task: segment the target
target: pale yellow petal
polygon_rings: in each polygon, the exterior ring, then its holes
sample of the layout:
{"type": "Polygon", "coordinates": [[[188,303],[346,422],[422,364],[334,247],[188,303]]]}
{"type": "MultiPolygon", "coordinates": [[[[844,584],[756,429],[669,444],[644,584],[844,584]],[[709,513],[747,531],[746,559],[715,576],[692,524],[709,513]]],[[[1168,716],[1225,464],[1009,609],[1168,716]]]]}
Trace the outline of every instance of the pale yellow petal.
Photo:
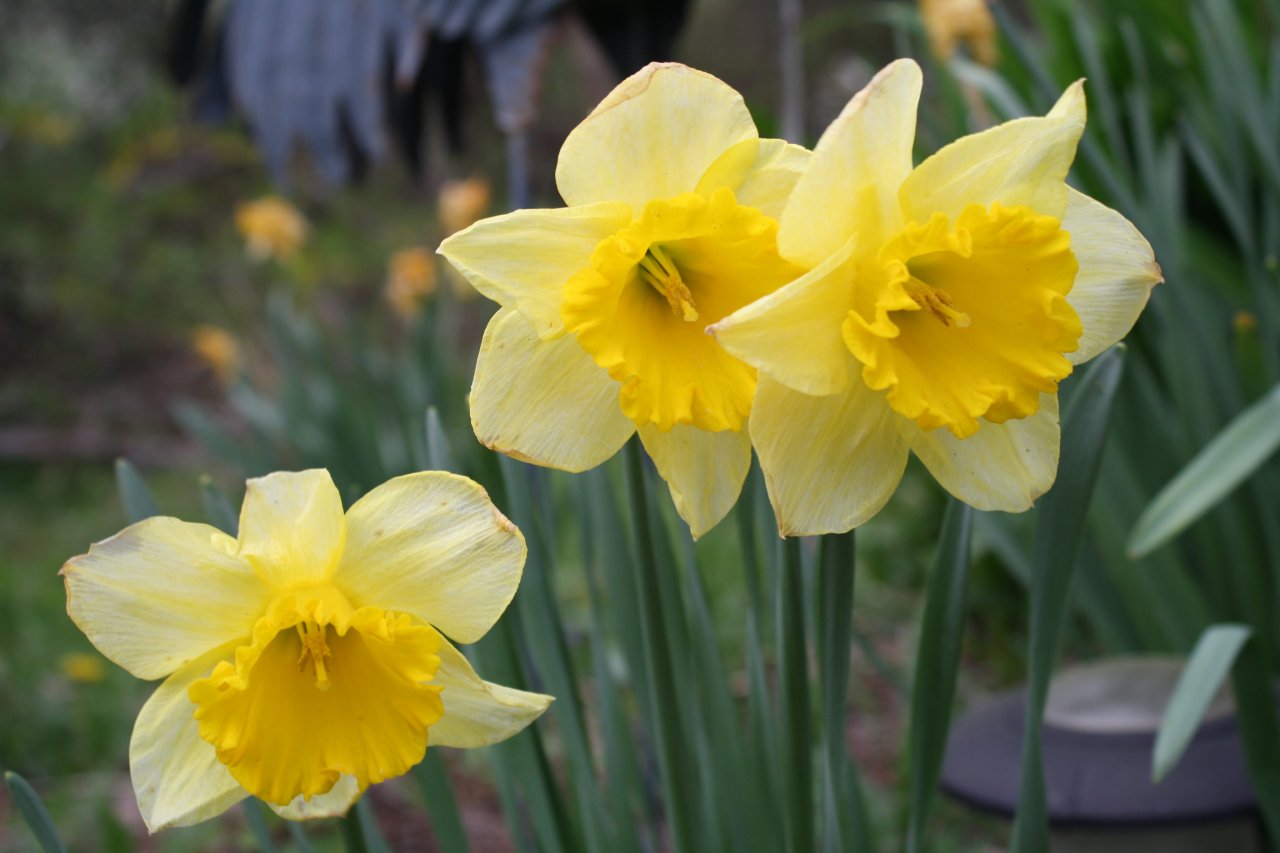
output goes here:
{"type": "Polygon", "coordinates": [[[331,790],[324,794],[313,796],[308,801],[301,794],[286,806],[269,805],[276,814],[285,819],[297,821],[331,817],[343,816],[361,795],[362,791],[356,778],[348,773],[341,776],[331,790]]]}
{"type": "Polygon", "coordinates": [[[104,655],[141,679],[161,678],[218,646],[248,636],[271,594],[246,561],[236,556],[237,541],[210,526],[157,516],[133,525],[115,536],[92,546],[87,554],[69,560],[61,571],[66,585],[68,615],[104,655]]]}
{"type": "Polygon", "coordinates": [[[912,60],[903,59],[889,65],[852,99],[818,141],[806,172],[796,184],[781,219],[778,237],[779,251],[785,259],[806,267],[815,267],[858,231],[868,247],[878,241],[880,234],[896,231],[900,221],[898,190],[911,171],[916,112],[922,81],[920,69],[912,60]],[[859,201],[868,194],[872,197],[869,206],[859,201]]]}
{"type": "Polygon", "coordinates": [[[896,429],[897,416],[878,393],[867,388],[860,380],[852,382],[844,393],[825,396],[809,396],[793,390],[761,374],[751,419],[751,430],[781,535],[788,536],[846,532],[870,519],[886,504],[903,476],[908,452],[896,429]]]}
{"type": "Polygon", "coordinates": [[[841,331],[844,320],[853,306],[852,290],[856,273],[855,247],[858,237],[854,235],[810,272],[728,316],[708,329],[725,350],[780,382],[802,392],[818,395],[832,394],[847,388],[850,377],[861,368],[852,360],[841,331]]]}
{"type": "Polygon", "coordinates": [[[733,191],[738,204],[756,208],[773,219],[778,219],[794,186],[808,165],[812,153],[803,147],[778,139],[752,139],[744,140],[725,151],[700,178],[695,191],[708,197],[718,188],[727,188],[733,191]]]}
{"type": "Polygon", "coordinates": [[[470,396],[472,426],[479,441],[490,448],[531,463],[577,472],[591,469],[613,456],[636,428],[620,409],[619,384],[597,365],[572,334],[548,342],[539,339],[531,325],[520,315],[504,308],[491,319],[483,337],[470,396]]]}
{"type": "Polygon", "coordinates": [[[602,201],[622,201],[638,212],[649,201],[693,191],[705,171],[731,146],[759,135],[742,97],[735,90],[709,74],[674,63],[652,63],[619,84],[568,137],[560,151],[555,178],[562,197],[570,206],[602,201]]]}
{"type": "Polygon", "coordinates": [[[355,503],[347,513],[347,546],[332,582],[344,591],[355,608],[368,606],[408,613],[463,642],[475,642],[492,626],[514,595],[522,573],[526,552],[523,536],[494,506],[484,489],[470,479],[450,473],[432,471],[401,476],[379,486],[355,503]]]}
{"type": "Polygon", "coordinates": [[[517,690],[481,680],[464,656],[445,640],[439,649],[440,665],[433,683],[442,686],[441,698],[444,705],[444,715],[428,732],[429,747],[439,746],[473,748],[495,744],[517,734],[541,715],[554,699],[550,696],[517,690]]]}
{"type": "Polygon", "coordinates": [[[638,429],[641,441],[669,489],[677,511],[688,525],[694,538],[699,538],[721,521],[737,501],[751,463],[751,441],[747,430],[712,432],[688,425],[678,425],[664,433],[651,424],[638,429]]]}
{"type": "Polygon", "coordinates": [[[1042,394],[1038,411],[1029,417],[1000,424],[984,422],[975,434],[965,439],[956,439],[946,428],[924,432],[912,421],[900,417],[897,424],[905,440],[942,486],[955,497],[979,510],[1015,512],[1025,511],[1052,486],[1056,475],[1060,440],[1058,402],[1056,394],[1042,394]]]}
{"type": "Polygon", "coordinates": [[[443,241],[438,251],[482,294],[506,307],[519,311],[537,330],[542,338],[554,337],[564,329],[560,314],[563,285],[577,272],[589,266],[596,244],[627,225],[632,219],[631,207],[615,201],[578,207],[522,210],[480,221],[443,241]]]}
{"type": "Polygon", "coordinates": [[[1071,234],[1071,248],[1080,267],[1067,299],[1079,316],[1083,327],[1078,349],[1066,355],[1073,364],[1080,364],[1094,357],[1126,335],[1133,326],[1148,300],[1152,287],[1164,280],[1150,245],[1134,226],[1119,213],[1068,187],[1068,206],[1061,227],[1071,234]]]}
{"type": "Polygon", "coordinates": [[[248,795],[218,760],[214,748],[199,737],[194,714],[195,707],[188,697],[188,687],[194,680],[206,676],[218,661],[231,655],[234,647],[228,646],[200,658],[170,676],[144,704],[136,720],[130,745],[130,772],[140,811],[148,830],[153,833],[169,827],[192,825],[220,814],[248,795]]]}
{"type": "Polygon", "coordinates": [[[968,204],[988,205],[996,201],[1006,206],[1026,205],[1041,214],[1062,218],[1067,206],[1066,178],[1086,123],[1083,80],[1071,85],[1047,116],[1017,119],[962,138],[938,151],[913,171],[901,188],[900,199],[907,220],[924,223],[937,211],[955,219],[968,204]]]}
{"type": "Polygon", "coordinates": [[[322,468],[298,472],[278,472],[248,481],[239,521],[239,554],[251,563],[264,581],[278,590],[320,583],[331,574],[342,552],[345,530],[341,498],[328,472],[322,468]]]}

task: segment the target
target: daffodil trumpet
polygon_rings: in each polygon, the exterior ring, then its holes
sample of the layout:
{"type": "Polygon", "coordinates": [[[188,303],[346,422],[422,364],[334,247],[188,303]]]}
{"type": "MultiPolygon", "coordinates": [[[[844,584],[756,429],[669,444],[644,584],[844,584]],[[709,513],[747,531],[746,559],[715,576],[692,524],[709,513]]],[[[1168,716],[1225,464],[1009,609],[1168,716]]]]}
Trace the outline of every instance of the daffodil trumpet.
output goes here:
{"type": "Polygon", "coordinates": [[[951,143],[913,169],[912,150],[921,73],[914,61],[900,60],[887,67],[850,103],[819,140],[809,166],[787,199],[777,236],[780,255],[809,272],[709,327],[724,349],[760,371],[749,426],[783,535],[849,531],[874,515],[892,496],[912,450],[949,493],[980,510],[1026,510],[1055,480],[1059,452],[1058,385],[1073,369],[1118,341],[1133,325],[1162,275],[1147,241],[1124,217],[1065,184],[1086,119],[1083,80],[1071,86],[1046,116],[1015,120],[951,143]]]}
{"type": "Polygon", "coordinates": [[[502,305],[484,334],[470,397],[472,426],[479,440],[490,448],[535,464],[581,472],[608,460],[636,432],[667,485],[680,514],[698,537],[720,521],[737,500],[751,460],[751,443],[747,427],[756,385],[756,369],[729,354],[705,333],[706,327],[801,275],[803,269],[780,258],[776,246],[777,218],[810,153],[778,139],[761,139],[740,95],[716,78],[677,64],[652,64],[621,83],[566,139],[556,167],[556,183],[568,207],[518,211],[480,221],[444,241],[439,252],[482,293],[502,305]]]}
{"type": "Polygon", "coordinates": [[[218,815],[248,795],[257,796],[287,819],[342,815],[368,786],[404,773],[422,759],[428,746],[479,747],[503,740],[524,728],[545,710],[552,698],[484,682],[449,640],[476,642],[505,610],[519,583],[526,552],[522,536],[473,481],[449,473],[427,472],[396,478],[370,492],[346,510],[326,470],[310,470],[249,480],[236,538],[209,526],[160,516],[140,521],[64,565],[68,613],[101,653],[141,679],[165,679],[139,712],[130,746],[130,770],[141,814],[150,831],[191,824],[218,815]]]}

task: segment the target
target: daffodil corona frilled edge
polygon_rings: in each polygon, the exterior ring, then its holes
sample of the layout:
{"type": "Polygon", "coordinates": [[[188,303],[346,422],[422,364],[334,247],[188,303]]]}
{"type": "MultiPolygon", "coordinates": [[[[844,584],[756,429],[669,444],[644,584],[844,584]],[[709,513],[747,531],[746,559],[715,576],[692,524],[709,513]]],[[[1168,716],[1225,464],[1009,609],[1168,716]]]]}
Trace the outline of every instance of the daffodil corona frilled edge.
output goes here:
{"type": "Polygon", "coordinates": [[[900,59],[879,73],[824,133],[781,215],[777,242],[782,258],[809,272],[710,326],[724,348],[760,371],[749,424],[781,530],[786,535],[844,531],[863,523],[884,505],[901,479],[910,449],[950,493],[981,510],[1025,511],[1055,480],[1059,450],[1058,385],[1073,369],[1121,339],[1132,327],[1161,275],[1148,242],[1124,217],[1064,183],[1086,120],[1082,81],[1071,86],[1046,116],[1015,120],[956,141],[913,168],[912,149],[922,74],[914,62],[900,59]]]}
{"type": "Polygon", "coordinates": [[[486,329],[471,392],[471,418],[476,435],[487,446],[529,462],[579,472],[603,463],[637,432],[695,537],[714,526],[735,503],[750,464],[751,444],[747,429],[757,382],[755,368],[724,351],[704,330],[729,314],[769,294],[805,271],[777,253],[777,219],[810,154],[804,148],[759,136],[740,94],[712,76],[675,64],[653,64],[624,81],[568,136],[559,156],[555,179],[567,208],[519,211],[481,221],[444,241],[439,251],[482,293],[503,305],[486,329]]]}
{"type": "Polygon", "coordinates": [[[326,470],[274,474],[248,482],[236,539],[210,526],[158,516],[133,525],[64,565],[68,614],[103,654],[141,679],[165,679],[137,716],[130,747],[131,774],[142,816],[151,831],[210,819],[252,793],[288,819],[343,814],[368,786],[403,773],[421,761],[428,746],[481,747],[512,736],[542,714],[552,699],[482,681],[445,635],[465,644],[478,640],[505,610],[519,583],[526,552],[522,536],[473,481],[449,473],[428,472],[400,477],[371,491],[346,511],[326,470]]]}

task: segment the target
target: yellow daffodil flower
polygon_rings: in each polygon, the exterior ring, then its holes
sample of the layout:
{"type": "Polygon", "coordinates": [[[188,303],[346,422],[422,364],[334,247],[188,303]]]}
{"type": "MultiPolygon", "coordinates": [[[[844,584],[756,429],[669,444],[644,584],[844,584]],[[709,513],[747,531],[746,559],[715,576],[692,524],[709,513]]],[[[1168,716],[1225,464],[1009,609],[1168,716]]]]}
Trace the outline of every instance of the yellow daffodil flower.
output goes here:
{"type": "Polygon", "coordinates": [[[78,683],[89,684],[102,681],[106,675],[102,659],[95,654],[82,652],[64,654],[59,660],[59,667],[63,675],[71,681],[78,683]]]}
{"type": "Polygon", "coordinates": [[[224,329],[217,326],[205,324],[197,327],[192,334],[191,344],[194,352],[211,370],[222,385],[229,386],[234,381],[239,372],[241,363],[240,347],[235,337],[224,329]]]}
{"type": "Polygon", "coordinates": [[[447,236],[469,227],[482,217],[489,207],[491,196],[491,189],[488,181],[480,177],[473,177],[468,179],[447,181],[442,184],[438,196],[438,214],[442,230],[447,236]]]}
{"type": "Polygon", "coordinates": [[[996,25],[986,0],[920,0],[919,7],[922,20],[934,55],[943,60],[950,59],[955,53],[959,44],[963,42],[976,61],[988,66],[994,66],[997,60],[996,25]]]}
{"type": "Polygon", "coordinates": [[[736,501],[752,455],[746,426],[756,382],[754,369],[729,355],[704,333],[707,326],[796,277],[803,271],[777,256],[776,219],[809,154],[780,140],[761,140],[741,96],[715,77],[675,64],[652,64],[623,82],[565,139],[555,176],[567,208],[519,211],[484,220],[445,241],[439,250],[483,294],[503,305],[485,331],[471,393],[471,418],[476,435],[485,445],[523,460],[571,471],[584,471],[608,459],[637,431],[695,537],[716,525],[736,501]]]}
{"type": "Polygon", "coordinates": [[[552,698],[486,683],[442,634],[467,644],[480,638],[506,608],[518,586],[526,551],[522,536],[472,480],[446,473],[429,472],[400,477],[373,490],[346,510],[326,470],[274,474],[248,482],[237,539],[206,525],[159,517],[139,522],[64,565],[68,614],[103,654],[141,679],[166,679],[140,710],[130,746],[131,773],[142,816],[151,831],[207,820],[252,793],[291,820],[344,813],[367,786],[404,773],[422,759],[428,744],[461,747],[485,746],[513,735],[541,714],[552,698]]]}
{"type": "Polygon", "coordinates": [[[1131,329],[1161,275],[1148,242],[1125,218],[1064,183],[1086,120],[1082,82],[1071,86],[1047,116],[1014,120],[950,144],[912,169],[912,148],[921,74],[915,63],[904,59],[887,67],[852,101],[819,140],[810,167],[796,185],[781,219],[778,240],[782,256],[811,270],[801,278],[719,322],[710,330],[726,349],[761,370],[750,426],[782,532],[789,535],[844,531],[863,523],[884,505],[902,477],[910,448],[951,494],[981,510],[1023,511],[1055,480],[1059,448],[1057,384],[1079,365],[1111,346],[1131,329]]]}
{"type": "Polygon", "coordinates": [[[285,199],[271,195],[240,204],[235,213],[236,227],[246,241],[247,250],[251,257],[260,261],[270,258],[285,259],[293,256],[305,241],[309,231],[309,226],[304,216],[285,199]]]}
{"type": "Polygon", "coordinates": [[[436,262],[432,254],[425,248],[412,248],[395,252],[390,258],[387,278],[383,293],[388,303],[399,317],[406,319],[416,316],[425,300],[433,294],[436,288],[436,262]]]}

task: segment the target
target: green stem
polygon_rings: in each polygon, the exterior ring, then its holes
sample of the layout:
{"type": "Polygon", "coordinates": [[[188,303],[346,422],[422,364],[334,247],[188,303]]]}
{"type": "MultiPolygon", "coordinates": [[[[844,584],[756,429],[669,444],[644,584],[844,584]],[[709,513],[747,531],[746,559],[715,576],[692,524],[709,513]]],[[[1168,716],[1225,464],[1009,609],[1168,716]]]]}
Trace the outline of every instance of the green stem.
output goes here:
{"type": "Polygon", "coordinates": [[[843,534],[822,536],[819,578],[824,734],[828,786],[833,797],[828,798],[828,805],[838,810],[825,821],[829,831],[836,831],[840,835],[829,842],[826,849],[872,849],[870,827],[859,779],[849,760],[845,735],[845,709],[849,682],[856,564],[854,531],[843,534]]]}
{"type": "Polygon", "coordinates": [[[784,744],[786,789],[789,802],[785,817],[788,850],[792,853],[806,853],[814,849],[812,772],[811,763],[810,702],[808,688],[804,609],[802,596],[803,580],[799,538],[783,539],[783,559],[778,581],[778,645],[782,733],[784,744]]]}
{"type": "Polygon", "coordinates": [[[653,728],[658,747],[663,785],[674,849],[678,853],[695,850],[688,808],[691,801],[686,792],[686,778],[682,759],[686,753],[681,737],[671,654],[667,643],[650,521],[642,451],[638,438],[632,438],[624,450],[631,519],[636,547],[642,634],[648,665],[649,692],[653,700],[653,728]]]}

